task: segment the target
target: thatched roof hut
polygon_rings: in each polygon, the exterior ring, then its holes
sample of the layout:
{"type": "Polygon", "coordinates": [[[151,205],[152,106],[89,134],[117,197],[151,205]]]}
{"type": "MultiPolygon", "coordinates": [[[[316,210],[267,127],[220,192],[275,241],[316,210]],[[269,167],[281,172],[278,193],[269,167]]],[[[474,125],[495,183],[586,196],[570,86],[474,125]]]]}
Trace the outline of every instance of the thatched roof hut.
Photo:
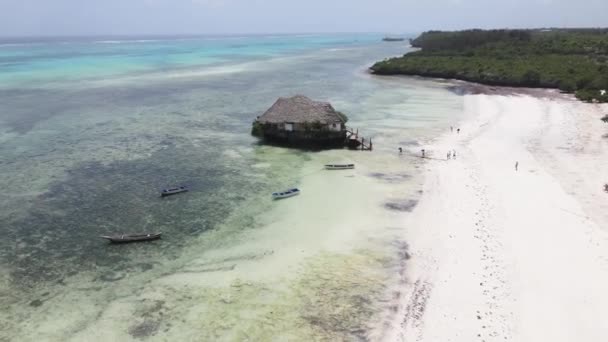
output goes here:
{"type": "Polygon", "coordinates": [[[337,145],[343,145],[345,140],[346,132],[345,124],[347,120],[345,115],[337,111],[327,102],[314,101],[305,96],[298,95],[287,98],[280,98],[261,116],[256,119],[253,125],[252,133],[267,140],[298,145],[318,145],[322,146],[337,145]]]}
{"type": "Polygon", "coordinates": [[[302,95],[298,95],[288,98],[280,97],[258,120],[261,124],[300,123],[310,123],[317,122],[324,125],[339,123],[345,123],[346,119],[343,115],[335,110],[330,103],[324,102],[314,101],[307,97],[302,95]]]}

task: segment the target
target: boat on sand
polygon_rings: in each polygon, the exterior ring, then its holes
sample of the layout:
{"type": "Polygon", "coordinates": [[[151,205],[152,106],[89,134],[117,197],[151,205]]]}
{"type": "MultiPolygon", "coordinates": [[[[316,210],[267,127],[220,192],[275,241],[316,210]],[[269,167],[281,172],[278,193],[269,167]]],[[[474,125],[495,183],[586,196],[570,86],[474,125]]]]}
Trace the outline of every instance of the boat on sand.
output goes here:
{"type": "Polygon", "coordinates": [[[356,168],[354,164],[326,164],[325,167],[325,169],[330,170],[337,170],[352,169],[356,168]]]}
{"type": "Polygon", "coordinates": [[[123,243],[138,242],[155,240],[160,238],[162,233],[133,233],[129,234],[125,234],[107,235],[100,236],[100,237],[108,240],[113,243],[123,243]]]}
{"type": "Polygon", "coordinates": [[[277,199],[281,199],[295,196],[300,194],[300,190],[296,188],[294,188],[280,192],[276,192],[272,194],[272,198],[276,200],[277,199]]]}

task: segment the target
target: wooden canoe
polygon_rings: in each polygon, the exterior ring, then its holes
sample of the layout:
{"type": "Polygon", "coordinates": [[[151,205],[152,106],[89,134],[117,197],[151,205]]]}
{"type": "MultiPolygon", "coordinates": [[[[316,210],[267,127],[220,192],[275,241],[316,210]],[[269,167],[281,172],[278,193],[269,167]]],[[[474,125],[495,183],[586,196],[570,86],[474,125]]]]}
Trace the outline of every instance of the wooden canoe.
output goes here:
{"type": "Polygon", "coordinates": [[[130,233],[132,234],[127,234],[105,235],[100,237],[108,240],[113,243],[122,243],[139,242],[155,240],[160,238],[162,233],[130,233]]]}
{"type": "Polygon", "coordinates": [[[272,198],[275,199],[281,199],[295,196],[300,194],[300,190],[296,188],[291,189],[280,192],[276,192],[272,194],[272,198]]]}
{"type": "Polygon", "coordinates": [[[337,170],[352,169],[356,168],[354,164],[327,164],[326,166],[325,164],[325,169],[330,170],[337,170]]]}

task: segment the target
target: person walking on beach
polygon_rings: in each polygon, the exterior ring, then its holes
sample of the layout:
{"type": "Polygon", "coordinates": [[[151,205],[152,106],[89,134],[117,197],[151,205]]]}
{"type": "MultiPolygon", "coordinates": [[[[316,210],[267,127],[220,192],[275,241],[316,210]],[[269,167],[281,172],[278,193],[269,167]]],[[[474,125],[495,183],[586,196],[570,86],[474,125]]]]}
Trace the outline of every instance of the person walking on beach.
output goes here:
{"type": "Polygon", "coordinates": [[[456,158],[456,152],[454,149],[452,152],[453,159],[455,160],[456,158]]]}
{"type": "Polygon", "coordinates": [[[421,152],[422,158],[425,158],[425,149],[422,149],[421,152]]]}
{"type": "Polygon", "coordinates": [[[516,161],[515,166],[515,171],[518,171],[518,161],[516,161]]]}
{"type": "Polygon", "coordinates": [[[458,128],[457,131],[458,135],[460,132],[460,128],[458,128]]]}
{"type": "Polygon", "coordinates": [[[447,156],[447,160],[450,160],[451,158],[451,151],[448,151],[447,156]]]}
{"type": "Polygon", "coordinates": [[[399,147],[399,153],[402,153],[403,152],[402,147],[399,147]]]}
{"type": "Polygon", "coordinates": [[[450,127],[452,134],[453,132],[453,126],[450,127]]]}

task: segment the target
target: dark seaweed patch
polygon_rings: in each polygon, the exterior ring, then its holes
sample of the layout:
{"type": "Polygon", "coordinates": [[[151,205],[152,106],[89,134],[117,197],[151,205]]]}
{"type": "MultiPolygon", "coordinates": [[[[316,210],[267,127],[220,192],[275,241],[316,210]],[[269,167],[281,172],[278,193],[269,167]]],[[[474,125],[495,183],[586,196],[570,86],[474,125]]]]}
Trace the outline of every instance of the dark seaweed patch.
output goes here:
{"type": "Polygon", "coordinates": [[[32,301],[28,304],[31,306],[34,307],[39,307],[45,302],[41,301],[43,300],[37,299],[32,301]]]}
{"type": "Polygon", "coordinates": [[[370,173],[369,176],[389,183],[400,183],[405,181],[411,178],[411,176],[407,174],[388,174],[376,172],[377,173],[370,173]]]}
{"type": "Polygon", "coordinates": [[[145,320],[141,323],[133,326],[129,328],[129,333],[132,337],[141,339],[149,337],[154,335],[158,332],[160,325],[160,321],[150,320],[145,320]]]}
{"type": "Polygon", "coordinates": [[[392,202],[388,202],[384,204],[385,208],[389,209],[390,210],[406,212],[410,212],[414,209],[418,202],[417,200],[413,200],[408,199],[404,200],[396,201],[392,202]]]}
{"type": "Polygon", "coordinates": [[[242,189],[256,185],[256,180],[233,176],[247,168],[248,160],[239,160],[230,165],[219,162],[221,151],[201,151],[191,146],[177,148],[168,143],[168,148],[161,150],[148,159],[118,162],[107,165],[92,162],[70,171],[68,179],[53,185],[48,192],[37,198],[27,218],[8,221],[7,227],[14,237],[0,241],[2,260],[10,260],[12,281],[20,287],[31,287],[41,281],[55,281],[84,270],[95,270],[103,281],[119,281],[126,272],[141,272],[151,269],[150,265],[142,265],[140,260],[152,260],[160,255],[167,259],[176,258],[181,247],[189,241],[189,236],[195,236],[215,227],[225,219],[231,210],[243,200],[242,189]],[[97,237],[103,233],[161,231],[164,235],[162,240],[150,243],[129,245],[112,245],[97,237]],[[177,184],[186,184],[193,190],[183,195],[168,199],[160,199],[160,189],[177,184]]]}

